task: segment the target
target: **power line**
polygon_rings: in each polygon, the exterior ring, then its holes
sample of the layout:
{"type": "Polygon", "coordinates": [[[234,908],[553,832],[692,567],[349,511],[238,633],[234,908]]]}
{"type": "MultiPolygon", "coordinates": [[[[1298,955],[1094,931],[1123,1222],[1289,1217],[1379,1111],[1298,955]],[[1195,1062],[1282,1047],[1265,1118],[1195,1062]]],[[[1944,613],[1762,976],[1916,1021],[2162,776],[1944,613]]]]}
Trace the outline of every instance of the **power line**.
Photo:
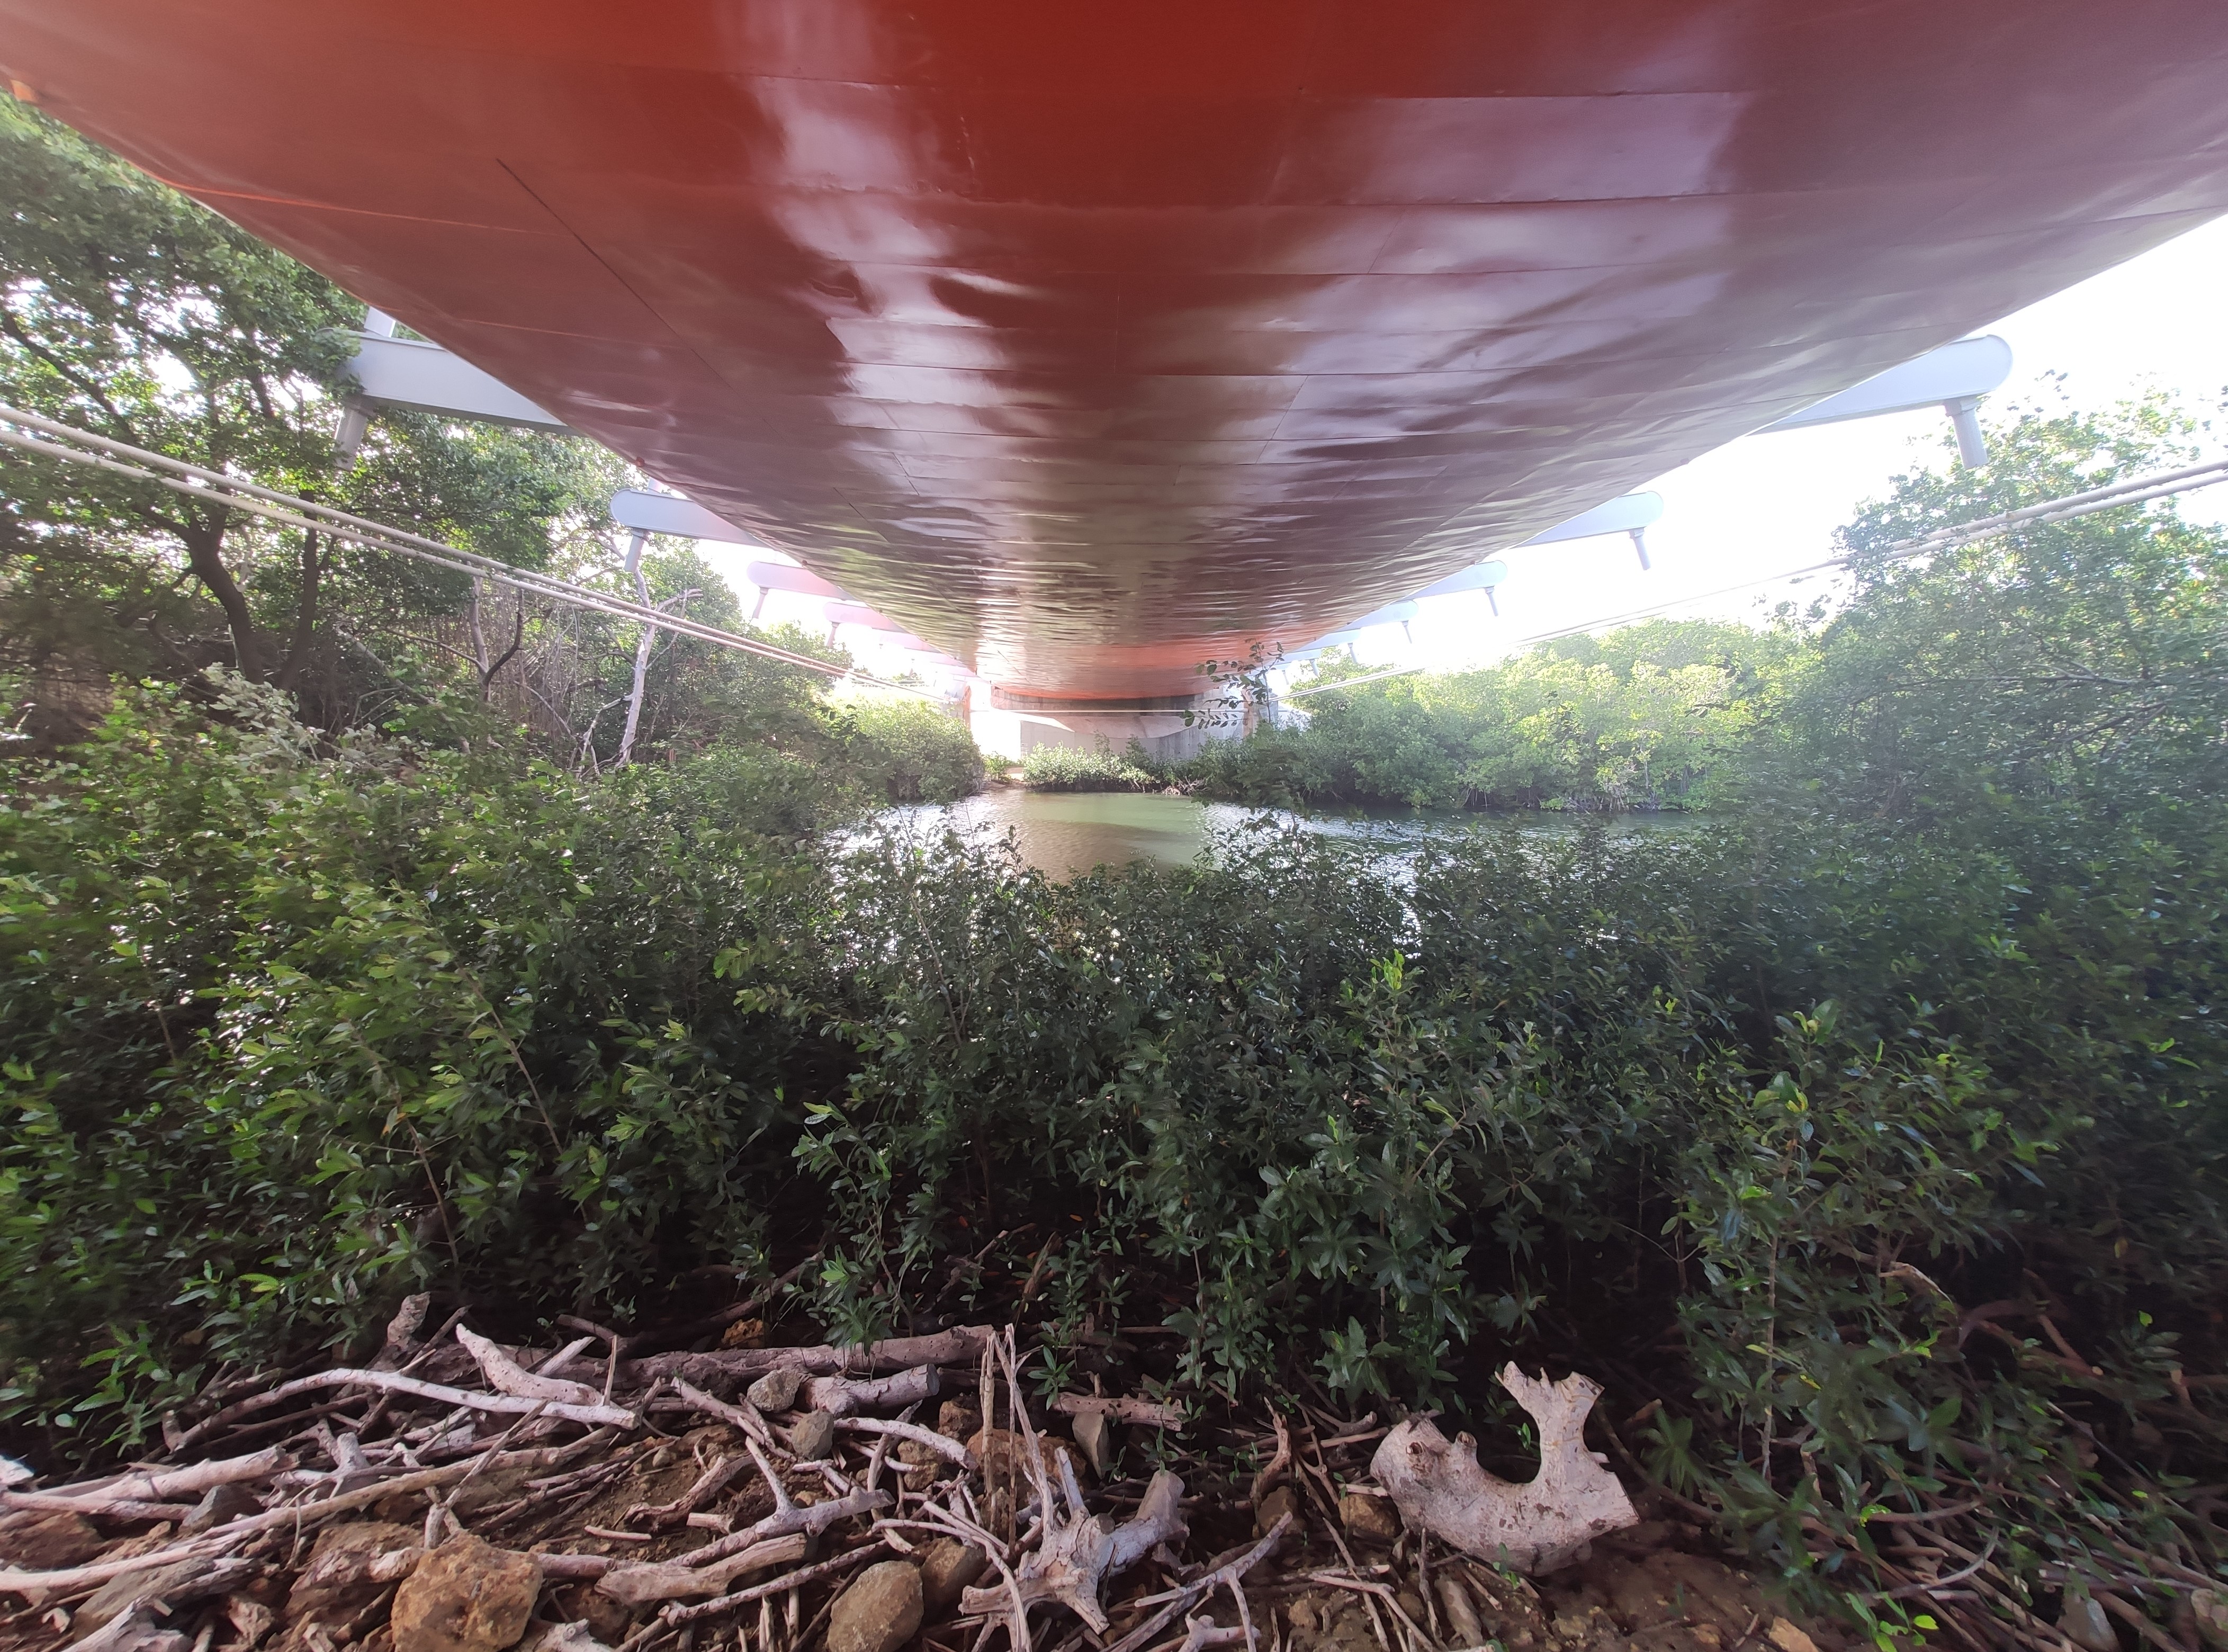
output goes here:
{"type": "Polygon", "coordinates": [[[923,689],[798,653],[561,579],[524,569],[322,504],[0,404],[0,445],[156,483],[179,494],[391,554],[490,580],[568,605],[591,610],[826,675],[931,699],[938,697],[923,689]]]}
{"type": "MultiPolygon", "coordinates": [[[[1834,557],[1770,575],[1518,637],[1508,645],[1512,650],[1660,616],[1683,606],[1819,573],[1846,568],[1859,561],[1908,560],[1958,547],[2019,528],[2045,525],[2228,482],[2228,458],[2136,478],[1947,528],[1871,552],[1834,557]]],[[[1280,697],[1290,700],[1429,670],[1429,666],[1418,664],[1388,669],[1370,675],[1289,690],[1280,697]]]]}

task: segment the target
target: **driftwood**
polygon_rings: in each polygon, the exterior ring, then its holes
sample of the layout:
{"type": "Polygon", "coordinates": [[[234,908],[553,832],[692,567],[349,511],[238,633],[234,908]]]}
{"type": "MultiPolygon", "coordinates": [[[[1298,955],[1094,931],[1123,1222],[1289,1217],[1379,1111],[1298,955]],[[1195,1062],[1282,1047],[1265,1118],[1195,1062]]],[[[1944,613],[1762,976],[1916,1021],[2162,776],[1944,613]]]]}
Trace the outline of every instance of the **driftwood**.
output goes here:
{"type": "Polygon", "coordinates": [[[91,1518],[101,1517],[130,1521],[182,1521],[194,1513],[194,1505],[143,1502],[127,1498],[99,1495],[75,1496],[41,1492],[0,1492],[0,1510],[29,1513],[71,1513],[91,1518]]]}
{"type": "Polygon", "coordinates": [[[663,1505],[637,1505],[628,1510],[627,1521],[646,1521],[654,1529],[683,1526],[736,1476],[751,1466],[748,1457],[739,1455],[722,1458],[704,1471],[680,1498],[663,1505]]]}
{"type": "Polygon", "coordinates": [[[98,1480],[61,1489],[52,1495],[73,1498],[106,1497],[161,1503],[195,1497],[217,1485],[255,1481],[294,1467],[294,1458],[275,1446],[244,1456],[170,1469],[142,1469],[109,1476],[98,1480]]]}
{"type": "Polygon", "coordinates": [[[812,1374],[830,1375],[900,1371],[923,1365],[974,1365],[990,1345],[993,1334],[989,1327],[957,1327],[929,1336],[893,1339],[849,1348],[825,1345],[803,1348],[719,1350],[698,1354],[669,1354],[621,1363],[618,1373],[619,1384],[631,1390],[661,1380],[682,1379],[701,1386],[710,1382],[724,1386],[739,1378],[755,1378],[779,1366],[794,1366],[812,1374]]]}
{"type": "Polygon", "coordinates": [[[1052,1410],[1070,1416],[1098,1414],[1124,1424],[1172,1430],[1181,1430],[1186,1420],[1182,1407],[1132,1398],[1108,1397],[1062,1393],[1051,1401],[1052,1410]]]}
{"type": "Polygon", "coordinates": [[[751,1602],[791,1591],[872,1559],[885,1551],[887,1545],[879,1538],[844,1554],[791,1573],[768,1583],[690,1606],[669,1605],[663,1609],[661,1619],[669,1625],[682,1624],[731,1610],[751,1602]]]}
{"type": "MultiPolygon", "coordinates": [[[[321,1502],[278,1508],[234,1521],[189,1540],[138,1555],[53,1570],[0,1569],[0,1590],[23,1594],[36,1604],[52,1596],[102,1584],[117,1577],[227,1553],[245,1538],[280,1525],[306,1530],[336,1514],[364,1508],[386,1497],[444,1486],[464,1479],[475,1465],[461,1463],[400,1476],[321,1502]]],[[[527,1452],[521,1457],[538,1457],[541,1453],[527,1452]]]]}
{"type": "Polygon", "coordinates": [[[811,1540],[801,1532],[753,1544],[715,1563],[694,1566],[678,1562],[620,1562],[605,1571],[595,1585],[598,1592],[631,1606],[721,1593],[734,1578],[778,1566],[790,1565],[805,1559],[811,1540]]]}
{"type": "Polygon", "coordinates": [[[887,1492],[861,1489],[827,1502],[807,1506],[797,1504],[761,1454],[753,1449],[752,1455],[776,1498],[776,1509],[748,1527],[699,1547],[682,1558],[679,1564],[701,1568],[745,1552],[758,1543],[793,1534],[813,1534],[843,1519],[861,1514],[871,1514],[890,1506],[893,1500],[887,1492]]]}
{"type": "Polygon", "coordinates": [[[1476,1557],[1530,1572],[1546,1572],[1577,1558],[1593,1539],[1637,1523],[1638,1516],[1620,1482],[1585,1447],[1584,1422],[1601,1389],[1589,1379],[1575,1373],[1555,1384],[1526,1376],[1511,1362],[1499,1380],[1537,1423],[1541,1461],[1537,1476],[1521,1486],[1501,1481],[1477,1465],[1475,1439],[1464,1433],[1450,1443],[1429,1419],[1412,1418],[1392,1429],[1372,1459],[1372,1473],[1393,1500],[1405,1521],[1476,1557]]]}
{"type": "Polygon", "coordinates": [[[299,1378],[225,1408],[181,1436],[179,1450],[240,1418],[308,1393],[330,1387],[368,1386],[433,1400],[449,1405],[490,1412],[523,1414],[538,1412],[547,1418],[586,1424],[634,1427],[637,1421],[633,1413],[609,1404],[571,1404],[516,1395],[479,1393],[391,1373],[368,1369],[341,1368],[299,1378]]]}
{"type": "Polygon", "coordinates": [[[866,1408],[894,1408],[919,1403],[940,1394],[940,1373],[934,1364],[923,1364],[886,1377],[861,1379],[839,1376],[810,1378],[801,1386],[800,1402],[805,1407],[842,1418],[866,1408]]]}
{"type": "Polygon", "coordinates": [[[836,1425],[837,1431],[900,1438],[919,1444],[971,1472],[977,1467],[976,1458],[965,1444],[924,1426],[902,1421],[846,1417],[838,1419],[836,1425]]]}
{"type": "Polygon", "coordinates": [[[731,1405],[703,1392],[684,1380],[675,1379],[670,1386],[685,1405],[733,1425],[766,1450],[781,1450],[763,1415],[746,1398],[738,1405],[731,1405]]]}
{"type": "Polygon", "coordinates": [[[1153,1637],[1178,1615],[1217,1588],[1228,1588],[1237,1604],[1245,1640],[1252,1642],[1250,1611],[1240,1582],[1247,1572],[1278,1546],[1294,1519],[1289,1511],[1278,1516],[1270,1530],[1252,1547],[1193,1581],[1159,1596],[1143,1597],[1131,1605],[1159,1605],[1161,1610],[1105,1649],[1105,1652],[1136,1652],[1152,1644],[1153,1637]]]}
{"type": "MultiPolygon", "coordinates": [[[[596,1407],[604,1402],[599,1391],[583,1383],[531,1373],[505,1354],[496,1344],[458,1324],[455,1331],[456,1340],[472,1354],[490,1387],[504,1395],[575,1407],[596,1407]]],[[[547,1368],[559,1368],[590,1344],[586,1337],[560,1351],[543,1362],[547,1368]]]]}

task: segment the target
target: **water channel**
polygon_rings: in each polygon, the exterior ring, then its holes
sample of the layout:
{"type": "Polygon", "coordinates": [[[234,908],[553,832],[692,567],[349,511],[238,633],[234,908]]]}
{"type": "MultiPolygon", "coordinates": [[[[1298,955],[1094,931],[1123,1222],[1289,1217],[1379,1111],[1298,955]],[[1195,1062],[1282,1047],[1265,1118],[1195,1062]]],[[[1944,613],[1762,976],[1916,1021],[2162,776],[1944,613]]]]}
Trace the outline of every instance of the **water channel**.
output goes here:
{"type": "MultiPolygon", "coordinates": [[[[925,805],[892,811],[882,819],[893,828],[931,833],[948,829],[974,841],[994,841],[1011,830],[1022,861],[1055,878],[1066,878],[1101,863],[1120,865],[1141,859],[1170,865],[1191,862],[1220,834],[1263,817],[1261,810],[1155,793],[1060,793],[996,786],[951,805],[925,805]]],[[[1393,851],[1481,824],[1488,816],[1450,814],[1301,815],[1276,811],[1270,816],[1284,826],[1332,836],[1365,838],[1393,851]]],[[[1619,817],[1611,829],[1620,833],[1673,829],[1687,817],[1628,816],[1619,817]]],[[[1576,817],[1529,815],[1522,817],[1527,827],[1544,830],[1572,829],[1576,817]]]]}

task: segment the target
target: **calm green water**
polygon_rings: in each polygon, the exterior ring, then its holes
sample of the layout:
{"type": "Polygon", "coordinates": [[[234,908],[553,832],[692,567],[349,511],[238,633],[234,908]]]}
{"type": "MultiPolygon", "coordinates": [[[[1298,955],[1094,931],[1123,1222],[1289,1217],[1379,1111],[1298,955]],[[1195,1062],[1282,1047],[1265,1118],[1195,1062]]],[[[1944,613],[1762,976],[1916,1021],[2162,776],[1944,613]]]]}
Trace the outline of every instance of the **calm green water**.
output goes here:
{"type": "MultiPolygon", "coordinates": [[[[1264,811],[1156,794],[1041,792],[1000,787],[955,804],[893,810],[884,819],[892,825],[933,832],[949,827],[970,838],[996,839],[1011,831],[1023,861],[1055,877],[1066,877],[1100,863],[1125,864],[1139,859],[1177,865],[1193,861],[1217,833],[1261,817],[1264,811]]],[[[1328,835],[1365,838],[1394,850],[1474,827],[1480,817],[1405,814],[1392,816],[1299,816],[1278,812],[1273,816],[1280,824],[1328,835]]],[[[1680,823],[1667,817],[1624,816],[1615,826],[1619,832],[1677,829],[1680,823]]],[[[1576,823],[1557,816],[1527,816],[1526,824],[1545,830],[1571,829],[1576,823]]]]}

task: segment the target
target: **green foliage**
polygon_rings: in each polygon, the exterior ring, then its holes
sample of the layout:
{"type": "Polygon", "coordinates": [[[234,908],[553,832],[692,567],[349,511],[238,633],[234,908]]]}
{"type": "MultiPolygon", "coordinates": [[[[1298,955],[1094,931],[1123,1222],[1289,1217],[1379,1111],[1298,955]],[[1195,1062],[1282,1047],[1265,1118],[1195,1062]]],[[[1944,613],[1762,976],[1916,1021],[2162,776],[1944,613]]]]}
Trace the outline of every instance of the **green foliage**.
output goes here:
{"type": "Polygon", "coordinates": [[[834,708],[833,718],[843,738],[845,770],[876,800],[893,804],[951,801],[980,789],[985,764],[965,724],[940,708],[917,699],[861,700],[834,708]]]}
{"type": "Polygon", "coordinates": [[[1136,791],[1159,789],[1165,783],[1134,757],[1118,755],[1103,740],[1092,750],[1048,745],[1035,746],[1024,755],[1021,772],[1023,784],[1030,789],[1051,791],[1136,791]]]}
{"type": "MultiPolygon", "coordinates": [[[[625,467],[592,445],[567,437],[459,426],[424,414],[384,413],[346,465],[334,445],[361,304],[274,249],[18,102],[0,113],[0,400],[112,439],[349,509],[501,560],[569,573],[611,556],[597,529],[625,467]]],[[[0,451],[0,663],[32,679],[36,726],[52,739],[83,733],[105,703],[110,676],[197,682],[202,667],[218,662],[289,689],[327,727],[373,720],[458,675],[457,649],[433,632],[469,613],[477,635],[481,595],[466,579],[264,523],[144,482],[10,449],[0,451]]],[[[483,670],[502,644],[477,650],[483,670]]]]}
{"type": "Polygon", "coordinates": [[[1727,797],[1738,754],[1758,719],[1758,680],[1789,653],[1792,640],[1724,623],[1654,621],[1603,638],[1566,638],[1479,672],[1395,677],[1309,696],[1304,727],[1264,730],[1245,740],[1213,742],[1181,771],[1203,794],[1255,804],[1469,809],[1543,808],[1582,810],[1706,808],[1727,797]]]}

